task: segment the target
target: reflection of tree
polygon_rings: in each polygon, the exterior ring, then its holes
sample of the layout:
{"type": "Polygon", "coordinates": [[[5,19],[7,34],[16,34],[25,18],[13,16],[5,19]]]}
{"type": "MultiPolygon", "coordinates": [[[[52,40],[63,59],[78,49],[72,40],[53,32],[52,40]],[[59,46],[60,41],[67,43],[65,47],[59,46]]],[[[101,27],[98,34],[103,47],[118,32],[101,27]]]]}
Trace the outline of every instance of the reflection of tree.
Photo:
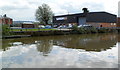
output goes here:
{"type": "Polygon", "coordinates": [[[13,45],[10,44],[11,40],[3,39],[2,42],[2,47],[3,51],[9,50],[7,49],[13,45]]]}
{"type": "Polygon", "coordinates": [[[37,45],[37,50],[43,53],[43,55],[47,55],[49,52],[50,54],[50,52],[52,49],[53,45],[53,41],[51,40],[42,40],[38,42],[37,45]]]}

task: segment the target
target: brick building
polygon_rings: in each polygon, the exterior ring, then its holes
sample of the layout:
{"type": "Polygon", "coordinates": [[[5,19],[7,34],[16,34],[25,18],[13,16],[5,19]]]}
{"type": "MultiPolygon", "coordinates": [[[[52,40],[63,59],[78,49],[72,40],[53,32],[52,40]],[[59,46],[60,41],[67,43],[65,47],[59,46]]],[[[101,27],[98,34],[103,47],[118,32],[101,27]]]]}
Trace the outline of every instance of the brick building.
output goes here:
{"type": "Polygon", "coordinates": [[[120,27],[120,17],[118,17],[117,20],[117,27],[120,27]]]}
{"type": "Polygon", "coordinates": [[[13,23],[13,19],[6,16],[6,14],[0,17],[0,23],[3,24],[12,24],[13,23]]]}
{"type": "Polygon", "coordinates": [[[97,27],[116,27],[117,25],[116,26],[117,16],[116,15],[106,12],[86,12],[88,13],[82,12],[84,13],[70,14],[66,15],[54,16],[53,19],[53,23],[56,25],[67,25],[71,24],[74,25],[83,25],[87,24],[97,27]]]}
{"type": "Polygon", "coordinates": [[[30,22],[26,22],[22,23],[21,27],[24,28],[35,28],[35,24],[34,24],[30,22]]]}

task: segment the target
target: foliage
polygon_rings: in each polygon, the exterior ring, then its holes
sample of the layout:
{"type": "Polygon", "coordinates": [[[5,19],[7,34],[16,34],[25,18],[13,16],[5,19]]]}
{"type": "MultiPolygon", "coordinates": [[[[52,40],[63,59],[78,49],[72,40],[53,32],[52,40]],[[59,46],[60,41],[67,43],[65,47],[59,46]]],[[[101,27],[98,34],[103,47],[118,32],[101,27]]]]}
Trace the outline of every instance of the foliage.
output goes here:
{"type": "Polygon", "coordinates": [[[77,25],[74,25],[72,28],[72,30],[77,31],[78,29],[77,25]]]}
{"type": "Polygon", "coordinates": [[[78,29],[77,25],[76,25],[72,26],[71,30],[72,28],[72,33],[76,33],[74,34],[78,33],[78,29]]]}
{"type": "Polygon", "coordinates": [[[92,27],[86,30],[90,32],[87,33],[97,33],[98,32],[96,28],[94,27],[92,27]]]}
{"type": "Polygon", "coordinates": [[[42,4],[42,6],[39,6],[37,10],[36,11],[35,15],[36,19],[37,20],[41,23],[48,24],[51,20],[52,22],[53,13],[50,7],[46,4],[42,4]]]}
{"type": "Polygon", "coordinates": [[[86,33],[86,29],[84,27],[80,27],[78,30],[78,33],[81,34],[85,34],[86,33]]]}
{"type": "Polygon", "coordinates": [[[80,34],[93,33],[97,33],[99,31],[94,27],[82,27],[78,28],[77,26],[73,26],[72,28],[73,32],[75,32],[79,34],[80,34]]]}
{"type": "Polygon", "coordinates": [[[49,31],[53,30],[53,31],[57,29],[43,29],[35,28],[31,29],[27,28],[22,28],[24,29],[12,29],[9,31],[49,31]]]}
{"type": "Polygon", "coordinates": [[[5,36],[10,35],[10,29],[8,24],[3,24],[2,27],[2,35],[5,36]]]}
{"type": "Polygon", "coordinates": [[[108,32],[108,29],[104,28],[101,28],[99,29],[98,30],[99,33],[104,33],[108,32]]]}

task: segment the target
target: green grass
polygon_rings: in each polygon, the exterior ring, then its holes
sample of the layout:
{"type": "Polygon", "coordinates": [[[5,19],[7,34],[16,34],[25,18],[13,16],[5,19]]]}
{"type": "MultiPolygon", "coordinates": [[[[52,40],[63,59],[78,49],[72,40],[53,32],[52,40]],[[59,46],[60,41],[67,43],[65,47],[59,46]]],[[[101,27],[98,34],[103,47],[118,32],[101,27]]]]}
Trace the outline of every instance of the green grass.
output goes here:
{"type": "Polygon", "coordinates": [[[55,30],[57,29],[10,29],[10,31],[48,31],[55,30]]]}

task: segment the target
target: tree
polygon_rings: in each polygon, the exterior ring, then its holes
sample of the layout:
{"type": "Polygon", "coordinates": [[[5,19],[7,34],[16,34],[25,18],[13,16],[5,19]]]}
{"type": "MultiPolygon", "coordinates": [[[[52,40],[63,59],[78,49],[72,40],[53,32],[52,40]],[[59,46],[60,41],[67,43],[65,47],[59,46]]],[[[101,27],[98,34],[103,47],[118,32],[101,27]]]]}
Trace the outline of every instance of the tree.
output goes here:
{"type": "Polygon", "coordinates": [[[52,21],[53,13],[50,7],[46,4],[42,4],[42,6],[39,6],[37,10],[36,11],[35,16],[37,21],[38,20],[41,24],[41,22],[45,24],[48,24],[49,21],[52,21]]]}
{"type": "Polygon", "coordinates": [[[7,36],[10,35],[10,29],[8,24],[2,24],[2,34],[3,36],[7,36]]]}

